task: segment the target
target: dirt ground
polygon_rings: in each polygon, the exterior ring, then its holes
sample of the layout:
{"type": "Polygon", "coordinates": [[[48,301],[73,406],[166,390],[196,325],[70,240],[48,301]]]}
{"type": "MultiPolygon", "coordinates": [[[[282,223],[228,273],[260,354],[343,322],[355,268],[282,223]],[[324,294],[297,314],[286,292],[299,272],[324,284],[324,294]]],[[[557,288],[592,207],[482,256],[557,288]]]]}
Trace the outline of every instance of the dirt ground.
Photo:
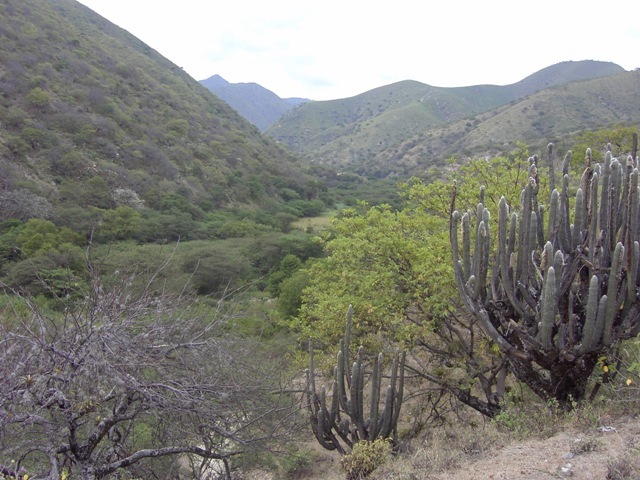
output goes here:
{"type": "Polygon", "coordinates": [[[581,432],[564,432],[547,439],[526,441],[513,444],[497,445],[489,452],[476,460],[471,459],[459,468],[436,475],[422,477],[435,480],[518,480],[522,479],[541,480],[564,478],[570,478],[578,480],[630,479],[640,479],[640,418],[622,419],[611,424],[581,432]],[[617,476],[607,477],[610,472],[617,476]]]}
{"type": "MultiPolygon", "coordinates": [[[[454,446],[448,447],[445,440],[441,443],[432,439],[429,445],[415,445],[407,452],[396,457],[377,470],[367,478],[373,480],[538,480],[562,479],[583,480],[640,480],[640,415],[636,414],[600,422],[599,426],[563,429],[554,435],[546,438],[510,441],[508,435],[498,435],[488,431],[474,434],[474,438],[470,438],[464,433],[459,434],[454,446]]],[[[296,478],[308,480],[344,480],[345,475],[339,468],[340,456],[308,443],[314,461],[310,471],[302,472],[296,478]]],[[[280,478],[272,473],[255,472],[246,478],[253,480],[275,480],[280,478]]]]}

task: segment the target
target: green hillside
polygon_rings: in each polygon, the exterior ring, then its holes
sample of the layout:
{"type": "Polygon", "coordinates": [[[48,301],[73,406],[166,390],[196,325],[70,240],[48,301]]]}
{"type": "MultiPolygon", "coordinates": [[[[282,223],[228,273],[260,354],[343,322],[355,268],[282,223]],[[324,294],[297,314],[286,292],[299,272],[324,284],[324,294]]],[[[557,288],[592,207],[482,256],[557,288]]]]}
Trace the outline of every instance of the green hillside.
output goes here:
{"type": "Polygon", "coordinates": [[[0,6],[0,188],[6,192],[21,189],[45,199],[57,209],[66,205],[107,208],[116,206],[110,195],[116,188],[132,191],[150,208],[159,208],[164,197],[172,194],[205,209],[251,204],[266,199],[280,201],[280,189],[287,188],[307,197],[309,179],[302,173],[295,157],[267,138],[198,82],[136,38],[73,0],[6,0],[0,6]]]}
{"type": "MultiPolygon", "coordinates": [[[[620,66],[607,62],[584,61],[580,62],[565,62],[545,68],[514,84],[505,86],[485,85],[451,88],[434,87],[414,81],[403,81],[375,89],[350,98],[320,102],[309,102],[284,115],[280,121],[268,129],[267,133],[300,153],[308,160],[353,170],[359,173],[379,175],[380,171],[371,172],[369,166],[376,155],[406,141],[415,142],[414,137],[430,130],[448,126],[456,122],[518,101],[541,90],[587,78],[604,77],[625,72],[620,66]]],[[[388,171],[396,170],[393,165],[385,165],[388,171]]]]}
{"type": "Polygon", "coordinates": [[[558,143],[561,149],[570,146],[562,143],[573,134],[618,125],[639,126],[637,112],[640,107],[640,71],[632,71],[612,76],[585,81],[575,82],[543,90],[522,100],[472,118],[459,121],[439,128],[427,130],[377,155],[366,168],[380,175],[408,173],[422,175],[433,167],[440,167],[445,159],[452,156],[491,156],[507,153],[516,148],[518,141],[543,148],[549,141],[558,143]]]}

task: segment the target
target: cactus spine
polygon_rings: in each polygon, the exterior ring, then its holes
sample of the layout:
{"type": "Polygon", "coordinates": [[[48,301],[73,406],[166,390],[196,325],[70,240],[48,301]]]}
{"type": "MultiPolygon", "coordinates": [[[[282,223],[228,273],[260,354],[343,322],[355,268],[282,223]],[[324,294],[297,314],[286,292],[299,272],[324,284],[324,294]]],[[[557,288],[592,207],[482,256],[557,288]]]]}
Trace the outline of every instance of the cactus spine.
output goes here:
{"type": "MultiPolygon", "coordinates": [[[[588,149],[585,159],[586,166],[575,195],[574,208],[569,207],[570,178],[569,169],[570,152],[565,156],[560,190],[553,189],[549,198],[546,219],[538,202],[539,184],[537,157],[530,158],[530,177],[521,194],[521,210],[510,214],[508,202],[503,196],[498,203],[498,243],[492,274],[488,276],[490,216],[482,201],[476,207],[476,229],[472,228],[472,216],[452,211],[450,231],[456,281],[461,299],[510,361],[513,372],[543,398],[554,398],[565,404],[584,398],[587,380],[600,356],[607,353],[617,341],[640,334],[640,193],[638,165],[634,152],[623,165],[608,152],[602,165],[592,165],[592,153],[588,149]],[[461,259],[458,250],[458,225],[461,220],[464,242],[461,259]],[[475,241],[468,236],[475,231],[475,241]]],[[[552,148],[550,143],[547,150],[548,161],[553,163],[552,148]]],[[[454,190],[452,205],[456,206],[454,190]]]]}
{"type": "Polygon", "coordinates": [[[331,391],[331,406],[327,409],[327,393],[324,385],[317,392],[315,381],[315,369],[313,351],[310,344],[310,367],[307,371],[307,407],[309,411],[312,429],[318,441],[325,449],[336,450],[343,455],[360,440],[372,441],[378,438],[390,438],[395,443],[397,439],[397,426],[403,399],[405,352],[396,352],[393,359],[389,384],[385,388],[386,393],[382,412],[380,408],[381,390],[383,386],[383,354],[379,353],[374,359],[370,378],[369,416],[365,417],[365,402],[366,366],[364,360],[364,348],[360,347],[350,371],[348,367],[350,338],[353,319],[353,311],[350,305],[347,315],[347,324],[344,336],[340,343],[331,391]]]}

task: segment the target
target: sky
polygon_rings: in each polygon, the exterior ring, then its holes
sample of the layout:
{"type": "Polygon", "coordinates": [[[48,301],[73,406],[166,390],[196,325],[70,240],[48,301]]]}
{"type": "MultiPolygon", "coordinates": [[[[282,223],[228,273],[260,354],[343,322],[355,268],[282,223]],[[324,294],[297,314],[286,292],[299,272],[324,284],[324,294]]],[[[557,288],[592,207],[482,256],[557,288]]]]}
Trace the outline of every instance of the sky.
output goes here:
{"type": "Polygon", "coordinates": [[[505,85],[514,83],[543,68],[564,61],[597,60],[614,62],[628,71],[640,67],[640,7],[636,0],[612,0],[592,3],[572,0],[538,0],[525,2],[514,0],[389,0],[383,1],[365,0],[78,0],[83,4],[134,35],[200,81],[216,74],[233,83],[255,82],[284,98],[297,97],[319,100],[346,98],[402,80],[414,80],[434,86],[451,87],[484,84],[505,85]]]}

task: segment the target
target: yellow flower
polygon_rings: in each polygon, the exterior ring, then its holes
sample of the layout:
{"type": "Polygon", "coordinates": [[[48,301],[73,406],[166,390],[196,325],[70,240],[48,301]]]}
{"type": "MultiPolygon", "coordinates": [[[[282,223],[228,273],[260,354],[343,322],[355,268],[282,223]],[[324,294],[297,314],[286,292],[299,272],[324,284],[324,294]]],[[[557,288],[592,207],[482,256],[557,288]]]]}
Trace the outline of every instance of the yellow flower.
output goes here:
{"type": "Polygon", "coordinates": [[[630,386],[633,383],[632,379],[628,378],[626,381],[626,385],[630,386]]]}

